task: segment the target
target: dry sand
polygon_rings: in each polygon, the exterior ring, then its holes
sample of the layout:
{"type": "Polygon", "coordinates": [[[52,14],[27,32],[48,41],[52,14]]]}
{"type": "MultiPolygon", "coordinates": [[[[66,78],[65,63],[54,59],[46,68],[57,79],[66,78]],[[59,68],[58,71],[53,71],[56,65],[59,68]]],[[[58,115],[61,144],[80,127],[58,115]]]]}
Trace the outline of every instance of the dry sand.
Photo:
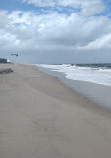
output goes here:
{"type": "Polygon", "coordinates": [[[97,106],[81,95],[78,94],[68,87],[63,84],[55,78],[53,78],[38,71],[35,66],[31,66],[19,65],[16,64],[12,65],[2,65],[6,68],[8,67],[12,68],[15,72],[8,74],[1,74],[0,77],[0,158],[111,158],[111,112],[97,106]]]}

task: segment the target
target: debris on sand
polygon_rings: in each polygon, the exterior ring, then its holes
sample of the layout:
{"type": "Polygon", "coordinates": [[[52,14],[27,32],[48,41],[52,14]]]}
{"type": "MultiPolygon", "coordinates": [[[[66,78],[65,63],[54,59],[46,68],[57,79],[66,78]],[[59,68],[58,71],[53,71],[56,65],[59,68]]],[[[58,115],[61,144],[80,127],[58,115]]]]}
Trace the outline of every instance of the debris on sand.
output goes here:
{"type": "Polygon", "coordinates": [[[4,69],[0,69],[0,74],[5,74],[14,72],[11,68],[8,68],[4,69]]]}

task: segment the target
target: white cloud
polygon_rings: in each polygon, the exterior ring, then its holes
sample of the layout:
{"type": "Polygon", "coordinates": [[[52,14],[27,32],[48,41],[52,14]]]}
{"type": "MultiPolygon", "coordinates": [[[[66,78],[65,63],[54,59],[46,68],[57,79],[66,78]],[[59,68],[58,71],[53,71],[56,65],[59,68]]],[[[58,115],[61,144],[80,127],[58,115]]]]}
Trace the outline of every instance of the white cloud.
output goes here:
{"type": "Polygon", "coordinates": [[[111,50],[111,33],[107,34],[97,39],[94,39],[96,40],[89,43],[88,44],[88,45],[82,47],[80,46],[79,45],[78,49],[85,50],[95,50],[105,48],[105,49],[110,48],[111,50]]]}
{"type": "Polygon", "coordinates": [[[40,1],[36,0],[22,0],[23,2],[27,2],[29,4],[33,4],[38,7],[47,7],[47,6],[51,7],[55,6],[56,3],[55,0],[38,0],[40,1]]]}
{"type": "Polygon", "coordinates": [[[75,9],[79,9],[81,14],[86,15],[92,15],[100,13],[104,11],[105,9],[105,7],[102,1],[103,0],[22,0],[22,2],[26,2],[26,3],[35,5],[37,7],[52,7],[56,9],[64,9],[60,7],[70,7],[75,9]]]}
{"type": "MultiPolygon", "coordinates": [[[[14,11],[10,13],[6,11],[0,11],[0,44],[1,50],[4,50],[4,52],[9,52],[12,50],[19,50],[20,53],[27,52],[29,55],[33,52],[41,53],[41,51],[46,51],[47,53],[51,51],[52,53],[56,51],[65,52],[65,55],[66,54],[70,52],[75,52],[88,50],[90,51],[98,49],[98,50],[102,50],[102,48],[106,48],[111,49],[111,19],[108,18],[104,16],[83,16],[83,14],[79,13],[73,13],[69,16],[65,14],[60,14],[56,12],[53,12],[45,14],[40,14],[28,11],[29,12],[18,11],[14,11]],[[67,53],[66,52],[67,49],[67,53]]],[[[68,5],[66,3],[64,0],[64,5],[68,5]]],[[[72,2],[74,1],[70,1],[70,3],[72,2]]]]}
{"type": "Polygon", "coordinates": [[[109,19],[103,16],[99,17],[84,18],[80,15],[74,13],[69,16],[64,15],[56,13],[43,15],[39,15],[35,13],[29,12],[25,12],[15,11],[17,12],[8,13],[4,12],[0,12],[0,14],[3,18],[3,20],[1,20],[0,29],[6,33],[4,34],[10,34],[10,38],[12,35],[16,40],[14,41],[18,40],[27,44],[29,40],[33,46],[36,42],[36,45],[46,44],[44,45],[61,45],[74,46],[79,45],[81,46],[86,45],[91,42],[103,37],[103,36],[108,34],[111,30],[111,23],[109,19]]]}

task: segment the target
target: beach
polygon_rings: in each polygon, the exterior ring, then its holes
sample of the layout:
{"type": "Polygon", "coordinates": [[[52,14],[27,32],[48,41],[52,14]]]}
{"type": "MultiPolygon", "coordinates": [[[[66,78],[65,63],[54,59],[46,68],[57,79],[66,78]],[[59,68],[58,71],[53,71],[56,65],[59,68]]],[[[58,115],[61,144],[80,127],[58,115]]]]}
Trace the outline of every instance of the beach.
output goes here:
{"type": "MultiPolygon", "coordinates": [[[[106,108],[111,111],[111,85],[104,85],[99,83],[99,84],[92,82],[80,80],[76,80],[67,78],[65,74],[58,71],[56,71],[53,69],[45,68],[38,65],[40,71],[41,71],[46,74],[50,75],[50,76],[58,78],[61,82],[68,86],[72,89],[78,93],[83,95],[85,97],[89,99],[95,103],[99,106],[106,108]]],[[[74,75],[77,75],[75,74],[77,73],[73,72],[74,75]]],[[[85,74],[82,74],[82,76],[85,76],[85,74]]],[[[103,73],[103,77],[101,78],[105,78],[103,73]]],[[[108,74],[109,78],[111,75],[109,74],[108,74]]],[[[87,77],[91,77],[90,75],[87,77]]],[[[70,74],[70,69],[69,72],[70,74]]],[[[55,66],[54,64],[53,66],[55,66]]]]}
{"type": "Polygon", "coordinates": [[[36,66],[17,64],[1,64],[0,68],[11,68],[14,72],[6,74],[0,74],[0,158],[111,158],[111,111],[99,106],[91,101],[87,98],[73,90],[72,88],[64,84],[55,77],[52,77],[38,70],[36,66]]]}

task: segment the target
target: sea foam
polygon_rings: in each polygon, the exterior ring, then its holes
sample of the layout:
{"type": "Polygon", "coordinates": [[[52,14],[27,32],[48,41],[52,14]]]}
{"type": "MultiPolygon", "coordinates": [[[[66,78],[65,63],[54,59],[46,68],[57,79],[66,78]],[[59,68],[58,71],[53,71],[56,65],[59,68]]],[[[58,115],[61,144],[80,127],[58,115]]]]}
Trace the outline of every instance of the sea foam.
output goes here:
{"type": "Polygon", "coordinates": [[[49,65],[41,64],[43,65],[38,65],[39,67],[46,68],[50,69],[50,71],[55,71],[63,73],[66,77],[66,78],[74,80],[85,81],[91,82],[104,85],[111,86],[111,64],[80,64],[76,65],[72,64],[54,65],[49,65]]]}

